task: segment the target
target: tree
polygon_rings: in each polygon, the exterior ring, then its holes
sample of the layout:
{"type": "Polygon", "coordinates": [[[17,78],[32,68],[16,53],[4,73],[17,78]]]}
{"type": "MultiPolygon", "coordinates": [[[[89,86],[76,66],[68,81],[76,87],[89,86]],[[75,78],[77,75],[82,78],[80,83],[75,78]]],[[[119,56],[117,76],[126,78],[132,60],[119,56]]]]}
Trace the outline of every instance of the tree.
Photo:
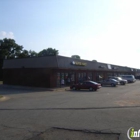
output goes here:
{"type": "Polygon", "coordinates": [[[81,59],[79,55],[72,55],[71,58],[81,59]]]}
{"type": "Polygon", "coordinates": [[[3,64],[3,59],[0,59],[0,82],[3,78],[3,72],[2,68],[3,64]]]}
{"type": "Polygon", "coordinates": [[[6,58],[14,58],[18,57],[21,52],[23,48],[22,46],[17,44],[14,39],[10,39],[4,38],[5,39],[0,39],[0,79],[2,80],[3,75],[2,74],[3,70],[2,72],[3,60],[6,58]]]}
{"type": "Polygon", "coordinates": [[[35,57],[39,55],[34,51],[30,50],[28,53],[29,57],[35,57]]]}
{"type": "Polygon", "coordinates": [[[16,57],[19,58],[31,57],[35,57],[39,55],[34,51],[30,50],[31,51],[25,50],[24,50],[16,57]]]}
{"type": "Polygon", "coordinates": [[[47,48],[49,49],[44,49],[38,53],[38,56],[55,56],[59,54],[58,50],[51,48],[47,48]]]}
{"type": "Polygon", "coordinates": [[[92,60],[93,62],[97,62],[97,60],[92,60]]]}
{"type": "Polygon", "coordinates": [[[5,38],[2,40],[0,40],[0,57],[1,59],[10,58],[14,58],[18,56],[21,52],[23,48],[22,46],[17,44],[14,39],[9,39],[5,38]]]}
{"type": "Polygon", "coordinates": [[[17,55],[17,58],[22,58],[29,57],[29,52],[27,50],[23,50],[20,54],[17,55]]]}

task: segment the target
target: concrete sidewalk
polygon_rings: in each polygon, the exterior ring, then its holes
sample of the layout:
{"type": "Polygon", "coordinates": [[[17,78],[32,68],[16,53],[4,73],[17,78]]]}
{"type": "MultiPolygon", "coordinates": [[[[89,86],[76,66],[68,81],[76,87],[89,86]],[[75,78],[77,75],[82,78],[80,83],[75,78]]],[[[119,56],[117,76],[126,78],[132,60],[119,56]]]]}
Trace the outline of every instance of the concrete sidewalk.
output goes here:
{"type": "Polygon", "coordinates": [[[68,87],[61,87],[55,88],[51,88],[51,90],[56,91],[65,91],[70,90],[70,87],[66,86],[68,87]]]}
{"type": "Polygon", "coordinates": [[[49,88],[35,87],[22,86],[14,85],[6,85],[1,83],[0,86],[0,88],[13,89],[23,90],[27,90],[40,91],[65,91],[70,90],[70,87],[66,86],[68,87],[63,87],[49,88]]]}

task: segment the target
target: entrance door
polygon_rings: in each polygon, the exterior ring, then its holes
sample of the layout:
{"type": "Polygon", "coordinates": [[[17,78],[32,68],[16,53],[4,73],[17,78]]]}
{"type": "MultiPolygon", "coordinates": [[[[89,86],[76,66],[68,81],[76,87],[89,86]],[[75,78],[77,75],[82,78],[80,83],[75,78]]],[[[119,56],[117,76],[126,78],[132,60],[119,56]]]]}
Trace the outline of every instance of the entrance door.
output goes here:
{"type": "Polygon", "coordinates": [[[86,73],[84,72],[79,72],[77,75],[78,82],[80,82],[80,83],[86,80],[87,78],[86,77],[86,73]]]}

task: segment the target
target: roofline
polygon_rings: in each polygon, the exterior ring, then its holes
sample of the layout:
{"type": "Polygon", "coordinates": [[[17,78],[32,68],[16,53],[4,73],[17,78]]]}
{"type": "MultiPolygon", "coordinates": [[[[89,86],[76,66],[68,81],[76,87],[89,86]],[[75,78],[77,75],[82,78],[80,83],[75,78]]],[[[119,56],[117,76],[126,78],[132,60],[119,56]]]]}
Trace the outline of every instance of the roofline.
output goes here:
{"type": "MultiPolygon", "coordinates": [[[[99,61],[95,62],[91,60],[89,60],[74,58],[66,56],[58,55],[50,55],[48,56],[38,56],[32,57],[18,58],[13,58],[17,60],[22,59],[27,59],[31,58],[29,59],[36,58],[48,57],[52,57],[52,56],[56,58],[57,64],[58,66],[58,57],[70,58],[76,60],[81,60],[89,62],[90,62],[96,63],[101,64],[99,63],[107,65],[112,65],[118,67],[116,66],[120,67],[127,68],[140,70],[139,68],[128,67],[126,66],[119,65],[107,63],[101,62],[97,62],[99,61]]],[[[6,60],[14,60],[12,58],[10,59],[3,59],[6,60]]]]}
{"type": "MultiPolygon", "coordinates": [[[[99,61],[95,62],[91,60],[80,59],[76,58],[72,58],[73,60],[74,59],[87,61],[90,62],[99,63],[107,65],[109,64],[110,65],[122,67],[127,68],[136,69],[140,70],[140,69],[126,66],[113,64],[108,63],[100,62],[99,61]]],[[[68,57],[68,56],[56,55],[58,56],[67,58],[71,58],[72,57],[68,57]]]]}

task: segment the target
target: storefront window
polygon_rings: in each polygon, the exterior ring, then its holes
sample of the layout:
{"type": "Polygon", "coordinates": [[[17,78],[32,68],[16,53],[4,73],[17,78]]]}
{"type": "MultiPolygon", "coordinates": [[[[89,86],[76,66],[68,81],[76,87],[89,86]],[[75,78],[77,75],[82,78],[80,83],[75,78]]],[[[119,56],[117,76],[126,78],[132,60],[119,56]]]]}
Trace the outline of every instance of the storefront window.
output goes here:
{"type": "Polygon", "coordinates": [[[64,74],[65,73],[61,73],[61,85],[65,85],[64,74]]]}
{"type": "Polygon", "coordinates": [[[86,73],[83,73],[83,81],[87,80],[86,73]]]}
{"type": "Polygon", "coordinates": [[[99,76],[102,78],[104,78],[104,74],[103,73],[99,73],[99,76]]]}
{"type": "Polygon", "coordinates": [[[81,82],[81,73],[78,73],[78,78],[77,76],[78,82],[81,82]]]}
{"type": "Polygon", "coordinates": [[[82,72],[78,73],[78,82],[80,82],[80,83],[86,80],[86,73],[80,73],[82,72]]]}
{"type": "Polygon", "coordinates": [[[117,73],[113,73],[113,76],[117,76],[117,73]]]}
{"type": "Polygon", "coordinates": [[[57,73],[57,86],[60,86],[60,73],[57,73]]]}
{"type": "Polygon", "coordinates": [[[73,72],[71,76],[71,81],[75,81],[75,74],[73,72]]]}
{"type": "Polygon", "coordinates": [[[103,73],[99,73],[101,72],[97,73],[96,74],[96,82],[101,81],[104,77],[103,73]]]}
{"type": "Polygon", "coordinates": [[[92,72],[92,79],[91,80],[95,81],[96,79],[96,73],[94,72],[92,72]]]}
{"type": "Polygon", "coordinates": [[[65,85],[68,85],[68,73],[65,73],[64,76],[65,85]]]}
{"type": "Polygon", "coordinates": [[[92,80],[93,78],[92,79],[93,75],[92,77],[92,72],[89,72],[87,76],[88,78],[88,80],[92,80]]]}
{"type": "Polygon", "coordinates": [[[107,73],[108,76],[113,76],[113,73],[107,73]]]}
{"type": "Polygon", "coordinates": [[[75,73],[73,72],[59,72],[61,73],[57,73],[57,85],[58,87],[63,86],[69,86],[73,83],[75,83],[75,73]]]}

